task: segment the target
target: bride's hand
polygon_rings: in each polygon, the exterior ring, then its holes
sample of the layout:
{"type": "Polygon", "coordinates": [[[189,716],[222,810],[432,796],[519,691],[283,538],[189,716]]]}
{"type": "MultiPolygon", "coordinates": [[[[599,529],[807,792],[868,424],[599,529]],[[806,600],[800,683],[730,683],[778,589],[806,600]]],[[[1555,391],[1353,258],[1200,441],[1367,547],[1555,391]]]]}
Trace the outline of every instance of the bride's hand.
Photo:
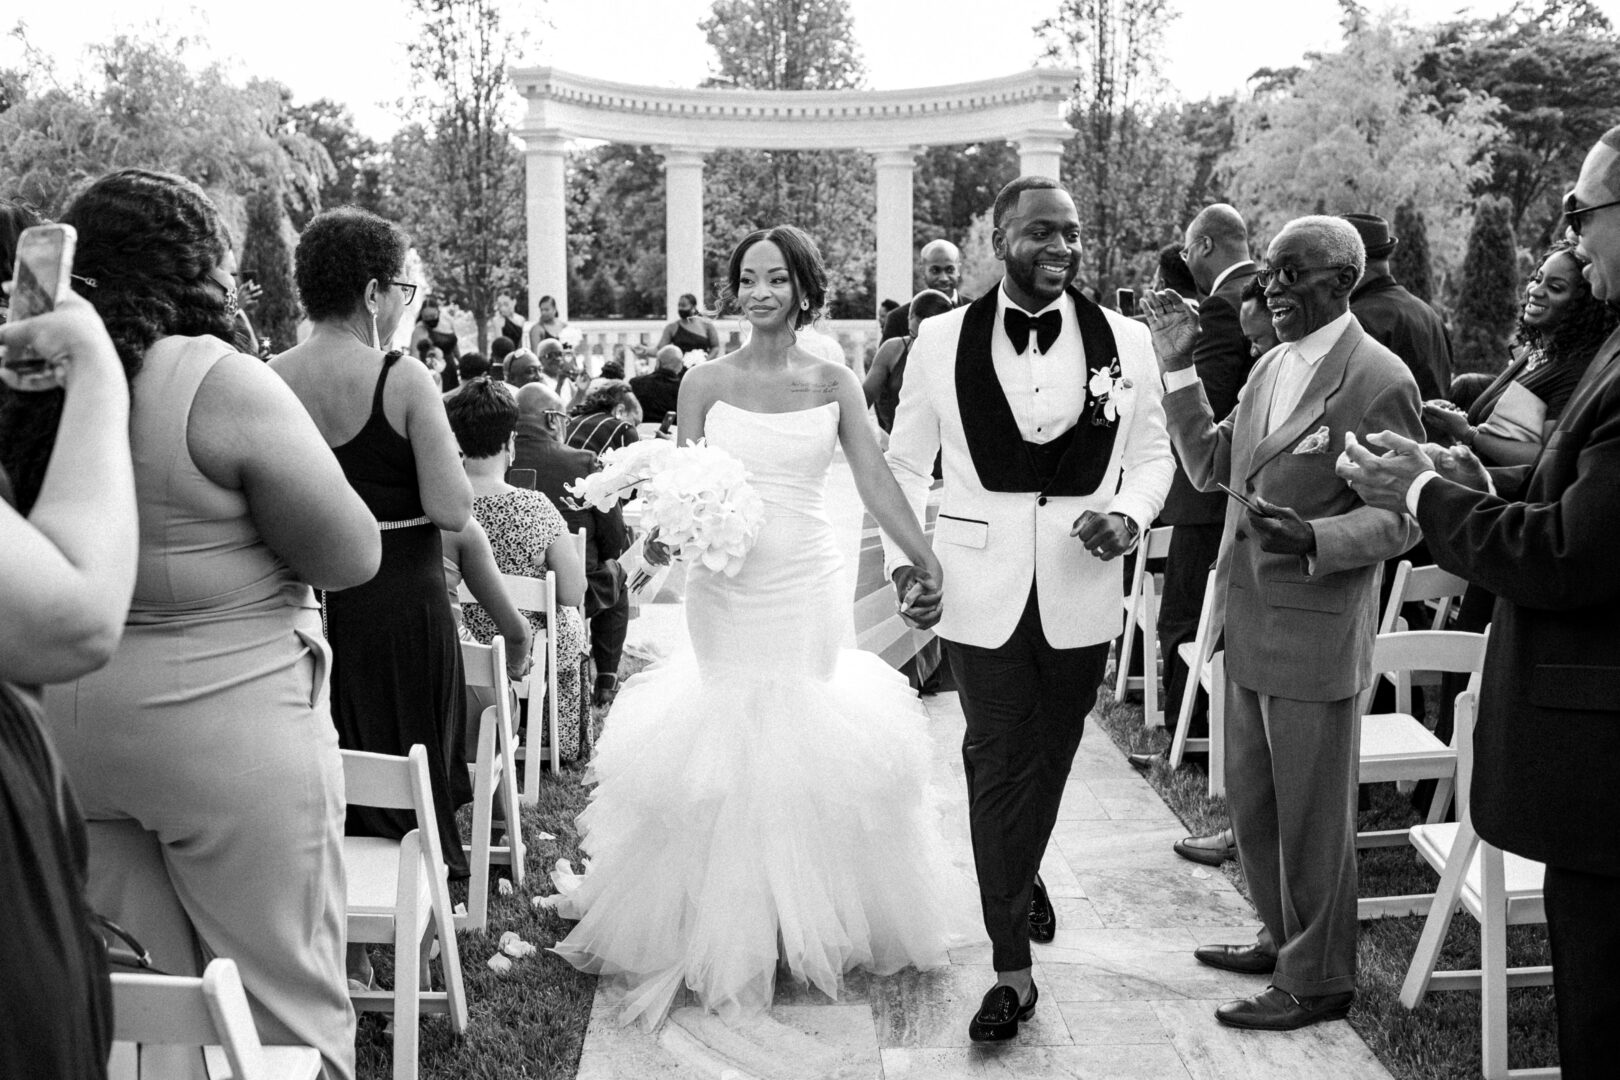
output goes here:
{"type": "Polygon", "coordinates": [[[894,573],[893,579],[897,595],[897,609],[901,620],[916,629],[927,629],[936,624],[942,613],[942,590],[943,574],[936,560],[929,559],[929,565],[922,569],[909,565],[898,568],[894,573]]]}

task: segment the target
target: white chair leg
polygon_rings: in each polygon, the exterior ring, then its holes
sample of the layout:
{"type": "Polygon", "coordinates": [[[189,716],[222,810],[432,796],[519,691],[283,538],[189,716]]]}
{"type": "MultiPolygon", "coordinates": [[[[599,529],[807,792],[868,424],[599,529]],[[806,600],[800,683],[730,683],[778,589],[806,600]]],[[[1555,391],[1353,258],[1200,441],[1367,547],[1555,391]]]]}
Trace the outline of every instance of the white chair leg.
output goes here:
{"type": "Polygon", "coordinates": [[[1178,715],[1178,723],[1171,745],[1168,759],[1169,767],[1173,770],[1180,767],[1185,754],[1191,715],[1194,710],[1196,699],[1201,683],[1199,668],[1202,664],[1190,666],[1178,715]]]}
{"type": "Polygon", "coordinates": [[[1479,844],[1482,876],[1481,979],[1482,1070],[1485,1080],[1506,1080],[1509,1075],[1507,1052],[1508,1028],[1507,1003],[1508,967],[1506,943],[1506,903],[1503,856],[1500,850],[1483,841],[1479,844]]]}
{"type": "Polygon", "coordinates": [[[1143,680],[1144,724],[1148,727],[1163,728],[1165,721],[1159,695],[1159,652],[1156,626],[1157,612],[1156,592],[1153,574],[1146,573],[1143,580],[1139,607],[1143,637],[1143,680]]]}
{"type": "Polygon", "coordinates": [[[1448,776],[1437,779],[1426,821],[1431,824],[1437,824],[1444,821],[1446,812],[1452,803],[1455,787],[1455,776],[1448,776]]]}
{"type": "Polygon", "coordinates": [[[1211,659],[1211,676],[1209,692],[1209,722],[1208,759],[1209,763],[1208,788],[1211,796],[1225,796],[1224,741],[1225,678],[1224,669],[1224,650],[1216,652],[1211,659]]]}
{"type": "Polygon", "coordinates": [[[1465,814],[1459,826],[1403,985],[1400,1000],[1408,1010],[1416,1009],[1423,1001],[1436,968],[1440,951],[1459,902],[1469,862],[1473,856],[1478,837],[1465,814]]]}
{"type": "Polygon", "coordinates": [[[417,1080],[420,1012],[419,986],[422,974],[421,953],[416,935],[420,924],[420,914],[417,909],[418,885],[422,864],[419,834],[412,832],[402,842],[400,855],[401,901],[396,911],[394,943],[395,968],[394,983],[394,1051],[393,1080],[417,1080]]]}

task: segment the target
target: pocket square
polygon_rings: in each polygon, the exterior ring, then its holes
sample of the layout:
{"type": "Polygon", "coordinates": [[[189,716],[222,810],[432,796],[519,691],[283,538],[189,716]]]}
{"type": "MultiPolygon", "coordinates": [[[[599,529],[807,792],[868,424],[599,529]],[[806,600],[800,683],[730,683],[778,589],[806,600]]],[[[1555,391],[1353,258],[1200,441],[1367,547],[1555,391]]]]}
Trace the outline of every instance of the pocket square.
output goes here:
{"type": "Polygon", "coordinates": [[[1292,452],[1294,454],[1322,454],[1328,451],[1330,443],[1330,432],[1327,425],[1323,425],[1298,443],[1292,452]]]}

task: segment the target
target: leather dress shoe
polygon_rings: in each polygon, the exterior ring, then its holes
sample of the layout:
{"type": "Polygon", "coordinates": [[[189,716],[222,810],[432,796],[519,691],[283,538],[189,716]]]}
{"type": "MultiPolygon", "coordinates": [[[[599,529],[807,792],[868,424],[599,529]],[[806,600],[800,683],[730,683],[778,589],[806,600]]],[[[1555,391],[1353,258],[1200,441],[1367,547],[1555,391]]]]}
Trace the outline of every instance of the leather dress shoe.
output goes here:
{"type": "Polygon", "coordinates": [[[1354,1001],[1354,991],[1313,997],[1298,997],[1272,985],[1263,994],[1228,1002],[1219,1006],[1216,1011],[1216,1019],[1224,1025],[1255,1030],[1292,1031],[1317,1023],[1343,1019],[1347,1016],[1354,1001]]]}
{"type": "Polygon", "coordinates": [[[1056,928],[1055,913],[1043,884],[1038,874],[1033,883],[1028,921],[1028,934],[1031,941],[1041,944],[1049,944],[1054,940],[1056,928]]]}
{"type": "Polygon", "coordinates": [[[1027,1003],[1021,1003],[1017,991],[1010,986],[1000,985],[993,988],[984,996],[979,1010],[969,1024],[969,1038],[976,1042],[1002,1041],[1016,1037],[1019,1023],[1032,1015],[1038,1000],[1038,988],[1031,982],[1030,997],[1027,1003]]]}
{"type": "Polygon", "coordinates": [[[1143,752],[1141,753],[1131,753],[1127,755],[1127,761],[1133,767],[1145,773],[1150,772],[1155,764],[1167,760],[1164,752],[1143,752]]]}
{"type": "Polygon", "coordinates": [[[1234,836],[1229,828],[1219,833],[1204,837],[1190,837],[1173,843],[1174,852],[1183,858],[1208,866],[1218,866],[1237,857],[1237,850],[1234,836]]]}
{"type": "Polygon", "coordinates": [[[1246,945],[1229,945],[1219,944],[1199,946],[1194,951],[1195,958],[1201,963],[1218,969],[1245,974],[1270,974],[1274,972],[1277,959],[1276,953],[1255,943],[1246,945]]]}

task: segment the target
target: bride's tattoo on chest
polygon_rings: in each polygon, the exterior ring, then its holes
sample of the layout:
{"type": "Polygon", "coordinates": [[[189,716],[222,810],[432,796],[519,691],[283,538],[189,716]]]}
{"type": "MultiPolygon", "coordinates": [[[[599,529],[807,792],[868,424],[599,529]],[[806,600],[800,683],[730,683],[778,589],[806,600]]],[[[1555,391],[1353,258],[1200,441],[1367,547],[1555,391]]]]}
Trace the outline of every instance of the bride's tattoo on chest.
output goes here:
{"type": "Polygon", "coordinates": [[[796,383],[790,387],[790,392],[797,393],[815,393],[822,394],[834,392],[837,386],[836,381],[829,380],[824,382],[808,383],[796,383]]]}

